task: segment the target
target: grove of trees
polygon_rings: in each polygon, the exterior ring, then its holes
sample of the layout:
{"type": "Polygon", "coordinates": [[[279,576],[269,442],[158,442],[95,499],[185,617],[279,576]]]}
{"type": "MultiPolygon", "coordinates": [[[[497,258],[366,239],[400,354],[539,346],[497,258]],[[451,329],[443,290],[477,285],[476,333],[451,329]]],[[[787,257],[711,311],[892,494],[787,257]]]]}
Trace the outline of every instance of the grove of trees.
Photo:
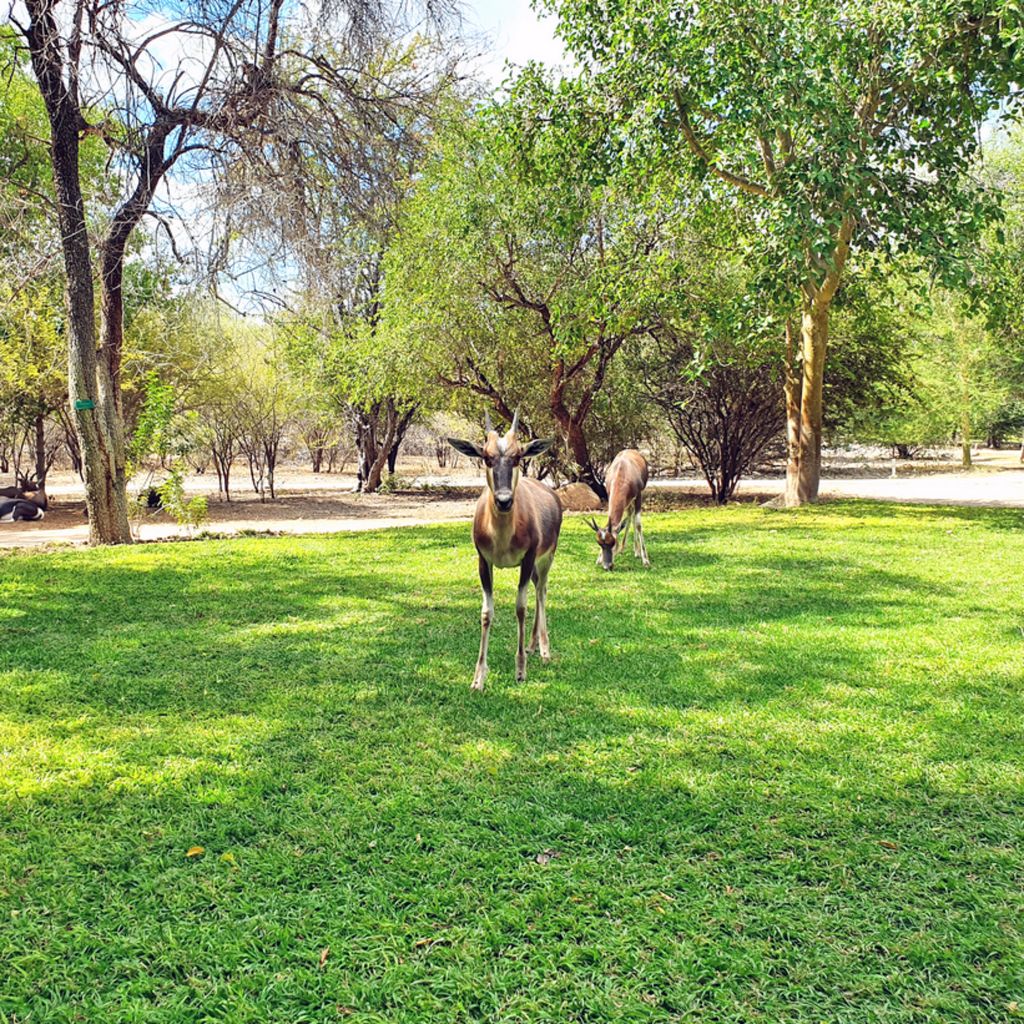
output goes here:
{"type": "Polygon", "coordinates": [[[787,505],[816,500],[823,439],[885,445],[903,454],[956,440],[969,464],[972,440],[1020,443],[1024,425],[1024,208],[1024,11],[1016,0],[888,0],[796,3],[543,0],[574,63],[570,69],[511,68],[497,90],[474,78],[456,4],[342,0],[313,14],[290,0],[166,5],[140,9],[81,0],[28,0],[11,8],[0,46],[0,472],[44,477],[57,457],[83,473],[93,542],[130,542],[130,478],[138,460],[179,457],[212,474],[229,501],[242,465],[260,499],[274,500],[281,459],[302,452],[316,472],[351,462],[363,491],[381,487],[411,426],[439,415],[519,417],[524,431],[556,441],[532,471],[585,482],[602,497],[604,468],[622,446],[673,443],[701,470],[716,501],[729,500],[740,478],[771,456],[787,461],[787,505]],[[169,408],[161,432],[152,429],[155,395],[169,408]]]}

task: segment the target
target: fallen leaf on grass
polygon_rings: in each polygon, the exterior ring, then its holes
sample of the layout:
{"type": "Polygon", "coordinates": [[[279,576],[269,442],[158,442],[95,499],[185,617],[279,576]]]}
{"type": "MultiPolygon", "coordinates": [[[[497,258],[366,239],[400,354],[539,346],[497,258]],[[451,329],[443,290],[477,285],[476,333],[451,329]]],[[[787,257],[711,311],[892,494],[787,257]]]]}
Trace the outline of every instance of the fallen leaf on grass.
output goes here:
{"type": "Polygon", "coordinates": [[[892,850],[896,850],[899,848],[897,844],[891,841],[885,840],[880,840],[879,845],[887,849],[892,850]]]}
{"type": "Polygon", "coordinates": [[[205,853],[205,848],[201,846],[195,845],[188,849],[185,855],[188,858],[193,858],[201,856],[205,853]]]}
{"type": "Polygon", "coordinates": [[[319,960],[319,966],[320,970],[323,970],[325,966],[330,953],[330,947],[326,946],[321,950],[319,960]]]}
{"type": "Polygon", "coordinates": [[[562,856],[561,852],[553,849],[548,849],[536,854],[535,861],[542,866],[547,864],[552,860],[562,856]]]}
{"type": "Polygon", "coordinates": [[[223,862],[233,866],[237,866],[237,862],[235,856],[230,851],[226,851],[218,858],[223,862]]]}

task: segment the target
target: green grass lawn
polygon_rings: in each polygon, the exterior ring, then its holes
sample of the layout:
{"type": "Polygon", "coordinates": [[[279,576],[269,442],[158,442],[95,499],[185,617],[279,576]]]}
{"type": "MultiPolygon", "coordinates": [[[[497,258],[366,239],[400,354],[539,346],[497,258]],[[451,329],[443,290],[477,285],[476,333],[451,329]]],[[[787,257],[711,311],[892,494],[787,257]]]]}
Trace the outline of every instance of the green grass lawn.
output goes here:
{"type": "Polygon", "coordinates": [[[872,1022],[1024,1021],[1024,513],[906,508],[850,502],[785,514],[743,506],[646,516],[650,572],[627,556],[612,575],[598,572],[590,528],[569,518],[549,586],[552,664],[531,659],[527,683],[514,682],[514,572],[499,572],[487,693],[469,693],[479,636],[479,596],[468,524],[328,537],[232,540],[0,557],[0,1022],[128,1022],[525,1021],[872,1022]]]}

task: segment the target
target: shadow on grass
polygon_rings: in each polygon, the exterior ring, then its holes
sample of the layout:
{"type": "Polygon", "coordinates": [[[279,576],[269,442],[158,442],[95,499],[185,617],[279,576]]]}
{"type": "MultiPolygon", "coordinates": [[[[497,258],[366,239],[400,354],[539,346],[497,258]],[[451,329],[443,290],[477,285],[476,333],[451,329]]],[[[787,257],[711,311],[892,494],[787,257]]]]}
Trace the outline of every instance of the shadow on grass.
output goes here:
{"type": "MultiPolygon", "coordinates": [[[[2,1012],[45,1019],[48,1006],[76,1007],[89,1019],[210,1019],[332,1019],[353,1005],[369,1020],[724,1020],[993,1020],[1018,991],[1020,938],[1021,740],[1013,727],[1024,710],[1010,637],[993,631],[1006,617],[1006,594],[980,593],[981,561],[948,566],[913,557],[918,509],[829,545],[808,516],[694,515],[692,530],[652,516],[647,531],[654,568],[596,572],[588,530],[568,525],[551,580],[552,665],[531,660],[527,682],[513,683],[514,572],[500,575],[488,693],[468,693],[479,628],[475,565],[464,527],[343,538],[236,542],[0,562],[0,589],[7,602],[0,688],[8,758],[0,897],[15,909],[2,953],[16,983],[0,994],[2,1012]],[[979,633],[990,635],[978,650],[957,651],[979,633]]],[[[841,524],[857,513],[829,509],[812,515],[841,524]]],[[[934,539],[953,558],[961,548],[942,531],[934,539]]]]}

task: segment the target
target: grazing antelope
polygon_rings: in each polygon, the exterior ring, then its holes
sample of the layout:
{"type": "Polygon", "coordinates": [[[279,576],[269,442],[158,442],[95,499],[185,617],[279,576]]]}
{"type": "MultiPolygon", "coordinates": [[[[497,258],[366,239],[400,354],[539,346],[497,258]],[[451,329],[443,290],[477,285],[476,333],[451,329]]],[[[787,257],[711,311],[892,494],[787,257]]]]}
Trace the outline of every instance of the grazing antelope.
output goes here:
{"type": "Polygon", "coordinates": [[[600,527],[592,516],[588,523],[596,534],[601,550],[596,563],[607,570],[613,569],[614,555],[623,551],[631,520],[634,528],[634,557],[640,557],[645,568],[650,566],[642,531],[641,516],[641,497],[648,480],[648,464],[643,455],[635,449],[625,449],[616,456],[608,470],[605,482],[609,494],[607,527],[600,527]]]}
{"type": "Polygon", "coordinates": [[[520,682],[526,679],[526,655],[538,647],[542,660],[549,661],[550,655],[546,616],[546,594],[548,574],[556,550],[562,517],[561,506],[553,491],[533,479],[520,477],[520,461],[542,454],[551,446],[551,440],[534,440],[522,447],[517,439],[518,409],[508,432],[501,438],[486,415],[486,437],[483,445],[455,438],[448,439],[453,448],[470,457],[481,459],[486,467],[487,486],[478,500],[473,521],[473,538],[479,557],[479,574],[483,595],[480,650],[472,685],[473,690],[483,690],[488,669],[487,660],[489,633],[494,614],[493,569],[519,567],[519,581],[516,606],[518,637],[516,677],[520,682]],[[535,585],[536,603],[534,623],[529,647],[524,648],[528,590],[531,579],[535,585]]]}
{"type": "Polygon", "coordinates": [[[0,522],[30,521],[43,519],[45,514],[40,506],[31,501],[20,499],[13,499],[0,502],[0,522]]]}

